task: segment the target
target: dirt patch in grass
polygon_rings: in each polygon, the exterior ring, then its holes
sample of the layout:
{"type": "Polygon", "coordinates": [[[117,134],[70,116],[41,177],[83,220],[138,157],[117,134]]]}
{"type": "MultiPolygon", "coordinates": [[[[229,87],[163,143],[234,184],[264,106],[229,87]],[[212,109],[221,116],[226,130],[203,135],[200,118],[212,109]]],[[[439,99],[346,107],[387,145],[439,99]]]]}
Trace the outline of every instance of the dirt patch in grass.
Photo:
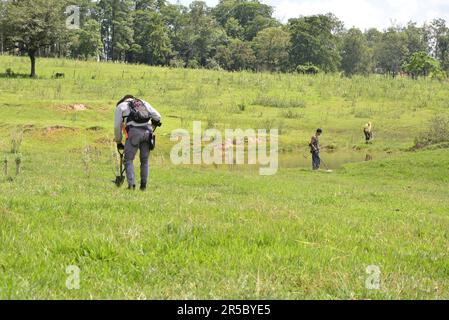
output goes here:
{"type": "Polygon", "coordinates": [[[76,128],[74,128],[58,125],[54,126],[48,127],[44,129],[44,134],[46,135],[50,135],[58,133],[70,131],[71,132],[75,132],[80,130],[76,128]]]}
{"type": "Polygon", "coordinates": [[[103,127],[98,126],[95,126],[87,128],[88,131],[100,131],[104,129],[103,127]]]}
{"type": "Polygon", "coordinates": [[[23,133],[25,133],[33,131],[36,129],[35,125],[28,124],[30,125],[24,125],[23,128],[23,133]]]}
{"type": "Polygon", "coordinates": [[[89,109],[89,108],[87,105],[79,103],[74,103],[76,104],[65,105],[61,105],[57,107],[60,109],[66,111],[85,111],[89,109]]]}

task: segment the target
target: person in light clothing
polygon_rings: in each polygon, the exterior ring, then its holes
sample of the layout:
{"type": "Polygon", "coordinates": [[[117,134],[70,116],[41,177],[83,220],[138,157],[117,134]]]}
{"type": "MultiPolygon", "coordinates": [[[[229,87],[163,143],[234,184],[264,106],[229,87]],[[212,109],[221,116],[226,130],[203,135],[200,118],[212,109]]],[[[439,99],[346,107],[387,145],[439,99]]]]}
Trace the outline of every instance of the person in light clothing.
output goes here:
{"type": "Polygon", "coordinates": [[[138,150],[140,150],[140,175],[141,173],[140,188],[142,191],[146,190],[149,176],[149,158],[154,128],[161,126],[161,116],[158,111],[151,106],[148,102],[138,99],[131,95],[128,95],[119,101],[116,108],[114,124],[115,141],[119,151],[124,151],[124,159],[128,184],[128,189],[132,190],[136,190],[136,182],[134,166],[134,160],[138,150]],[[126,141],[123,145],[123,133],[126,133],[126,141]]]}
{"type": "Polygon", "coordinates": [[[364,132],[365,138],[367,145],[373,138],[373,129],[372,124],[373,123],[369,122],[364,126],[364,132]]]}

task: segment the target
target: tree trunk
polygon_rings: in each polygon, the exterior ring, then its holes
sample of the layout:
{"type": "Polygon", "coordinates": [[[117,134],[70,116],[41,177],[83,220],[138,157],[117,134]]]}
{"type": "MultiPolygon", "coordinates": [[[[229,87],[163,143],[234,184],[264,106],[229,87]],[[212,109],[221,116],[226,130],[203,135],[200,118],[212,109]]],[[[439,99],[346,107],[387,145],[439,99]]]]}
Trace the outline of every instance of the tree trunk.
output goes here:
{"type": "Polygon", "coordinates": [[[31,63],[31,71],[30,76],[31,78],[35,78],[36,76],[36,59],[35,54],[36,56],[36,51],[30,51],[29,54],[30,59],[31,63]]]}
{"type": "Polygon", "coordinates": [[[110,50],[111,50],[111,59],[114,63],[115,61],[115,55],[114,57],[115,51],[114,53],[115,47],[115,9],[116,8],[112,7],[112,19],[111,24],[112,32],[110,42],[111,46],[110,50]]]}

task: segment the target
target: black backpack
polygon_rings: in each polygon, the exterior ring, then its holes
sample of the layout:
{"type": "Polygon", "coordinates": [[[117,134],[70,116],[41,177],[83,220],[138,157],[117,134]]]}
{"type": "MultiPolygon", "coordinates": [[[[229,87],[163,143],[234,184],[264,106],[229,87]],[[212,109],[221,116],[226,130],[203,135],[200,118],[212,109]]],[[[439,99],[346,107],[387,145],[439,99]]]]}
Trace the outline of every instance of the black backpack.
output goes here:
{"type": "Polygon", "coordinates": [[[142,100],[137,99],[135,99],[129,102],[130,112],[129,116],[127,118],[127,123],[131,122],[132,121],[137,123],[140,124],[148,123],[151,119],[151,118],[150,114],[142,100]]]}

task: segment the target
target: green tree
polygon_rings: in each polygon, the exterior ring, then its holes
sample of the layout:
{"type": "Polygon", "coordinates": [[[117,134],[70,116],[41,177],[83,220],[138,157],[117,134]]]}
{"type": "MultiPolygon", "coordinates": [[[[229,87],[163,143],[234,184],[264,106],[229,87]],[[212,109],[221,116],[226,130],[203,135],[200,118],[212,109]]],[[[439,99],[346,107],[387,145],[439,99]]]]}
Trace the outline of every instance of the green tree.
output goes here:
{"type": "Polygon", "coordinates": [[[181,30],[181,40],[182,42],[179,49],[181,57],[192,66],[195,65],[192,60],[196,61],[199,66],[206,66],[209,59],[214,57],[218,46],[225,43],[227,39],[225,32],[217,23],[211,14],[210,8],[203,1],[193,1],[189,7],[187,23],[181,30]]]}
{"type": "Polygon", "coordinates": [[[427,37],[425,28],[418,27],[416,23],[410,21],[404,31],[407,37],[407,44],[409,56],[413,55],[414,53],[421,52],[427,52],[428,48],[427,37]]]}
{"type": "Polygon", "coordinates": [[[405,62],[402,68],[406,72],[412,75],[413,78],[416,79],[420,76],[425,76],[434,75],[439,76],[442,72],[439,62],[435,59],[427,54],[427,52],[416,52],[405,62]]]}
{"type": "Polygon", "coordinates": [[[435,19],[431,24],[429,28],[430,38],[430,42],[431,52],[434,57],[440,61],[441,65],[444,70],[449,71],[449,28],[446,23],[445,19],[435,19]]]}
{"type": "Polygon", "coordinates": [[[365,37],[367,41],[367,45],[371,48],[374,49],[378,44],[382,42],[382,32],[381,32],[375,28],[370,28],[372,29],[368,29],[364,34],[365,37]]]}
{"type": "Polygon", "coordinates": [[[218,46],[216,51],[215,60],[217,61],[221,68],[228,70],[232,69],[231,68],[232,60],[232,53],[230,49],[229,45],[221,45],[219,46],[218,46]]]}
{"type": "Polygon", "coordinates": [[[239,21],[233,17],[230,17],[226,22],[225,26],[224,27],[228,36],[232,38],[236,38],[240,39],[244,38],[244,34],[245,32],[244,28],[240,25],[239,21]]]}
{"type": "Polygon", "coordinates": [[[77,58],[83,58],[87,60],[90,57],[94,57],[98,58],[103,48],[100,31],[100,24],[96,20],[92,19],[88,19],[82,25],[81,29],[74,31],[71,40],[70,49],[72,57],[77,58]]]}
{"type": "Polygon", "coordinates": [[[288,66],[288,57],[289,59],[288,51],[290,44],[290,34],[281,27],[273,27],[271,28],[267,28],[259,32],[253,42],[253,46],[257,60],[258,69],[273,71],[286,70],[288,66]]]}
{"type": "Polygon", "coordinates": [[[299,65],[306,65],[310,63],[317,66],[326,72],[336,72],[340,64],[339,40],[337,34],[342,30],[342,23],[336,17],[331,14],[326,15],[317,15],[292,19],[289,20],[288,27],[291,36],[290,57],[291,63],[294,68],[299,65]]]}
{"type": "Polygon", "coordinates": [[[135,4],[135,10],[147,10],[156,11],[160,12],[164,6],[165,7],[167,5],[167,1],[165,0],[134,0],[135,4]]]}
{"type": "Polygon", "coordinates": [[[271,17],[272,11],[270,11],[270,14],[266,13],[266,15],[260,15],[262,14],[257,15],[246,25],[245,29],[245,33],[244,40],[248,41],[252,41],[257,34],[262,30],[267,29],[265,28],[278,27],[282,25],[275,19],[271,17]]]}
{"type": "Polygon", "coordinates": [[[369,54],[370,58],[371,56],[370,64],[369,62],[370,67],[369,72],[375,72],[377,67],[378,69],[379,67],[379,59],[378,55],[380,52],[380,48],[382,45],[383,37],[383,33],[376,29],[376,28],[372,28],[365,31],[364,35],[367,42],[369,54]]]}
{"type": "Polygon", "coordinates": [[[253,69],[256,61],[256,58],[249,42],[246,42],[239,39],[231,39],[228,46],[220,46],[217,51],[216,59],[221,66],[228,70],[237,71],[249,69],[253,69]]]}
{"type": "Polygon", "coordinates": [[[133,37],[133,21],[131,11],[133,4],[131,0],[100,0],[98,4],[99,13],[99,17],[101,24],[101,29],[103,45],[107,59],[115,61],[126,60],[127,56],[131,47],[134,42],[133,37]]]}
{"type": "Polygon", "coordinates": [[[381,68],[384,73],[391,75],[394,77],[400,72],[402,64],[406,59],[408,55],[408,48],[407,35],[398,28],[394,27],[390,27],[383,35],[382,42],[376,50],[376,56],[378,60],[378,67],[381,68]]]}
{"type": "Polygon", "coordinates": [[[188,8],[182,5],[167,4],[161,8],[161,13],[168,31],[168,35],[170,40],[171,50],[172,51],[171,58],[176,65],[181,65],[184,60],[184,56],[182,54],[186,52],[185,48],[186,42],[183,38],[187,27],[189,23],[188,8]]]}
{"type": "Polygon", "coordinates": [[[271,6],[261,3],[257,0],[221,0],[212,11],[215,18],[219,23],[226,30],[229,37],[236,38],[243,40],[249,41],[253,40],[257,33],[265,28],[279,26],[279,23],[272,17],[273,9],[271,6]]]}
{"type": "Polygon", "coordinates": [[[36,56],[40,48],[47,47],[55,43],[66,34],[67,30],[65,23],[66,19],[64,13],[66,6],[66,2],[59,0],[21,0],[17,1],[7,1],[7,17],[5,26],[6,34],[10,41],[8,42],[17,46],[19,50],[25,53],[29,56],[31,64],[31,68],[30,77],[36,77],[36,56]]]}
{"type": "Polygon", "coordinates": [[[134,14],[134,38],[135,42],[132,48],[136,56],[137,61],[152,65],[167,65],[171,52],[171,45],[167,27],[166,26],[162,15],[158,12],[147,9],[145,10],[137,10],[134,14]]]}
{"type": "Polygon", "coordinates": [[[342,59],[341,62],[341,67],[345,74],[349,76],[356,74],[365,74],[369,73],[370,69],[371,57],[370,52],[366,38],[360,30],[356,28],[352,28],[346,32],[343,36],[341,54],[342,59]]]}
{"type": "Polygon", "coordinates": [[[7,13],[6,6],[6,2],[0,1],[0,54],[1,56],[4,52],[6,45],[6,32],[5,34],[6,28],[6,17],[7,13]]]}

